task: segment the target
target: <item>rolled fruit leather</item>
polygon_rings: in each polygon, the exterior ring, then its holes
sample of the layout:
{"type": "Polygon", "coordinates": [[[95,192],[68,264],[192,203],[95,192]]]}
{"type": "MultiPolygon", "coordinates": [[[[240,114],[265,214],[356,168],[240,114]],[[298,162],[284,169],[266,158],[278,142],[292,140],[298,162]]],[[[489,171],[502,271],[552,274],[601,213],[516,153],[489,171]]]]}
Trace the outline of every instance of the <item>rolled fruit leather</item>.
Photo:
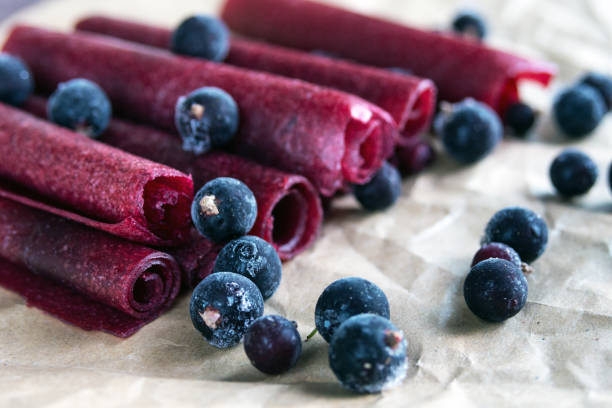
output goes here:
{"type": "Polygon", "coordinates": [[[0,104],[0,197],[9,198],[130,240],[157,246],[177,245],[187,240],[191,223],[190,208],[193,197],[193,183],[191,177],[170,167],[135,156],[43,120],[15,108],[0,104]]]}
{"type": "Polygon", "coordinates": [[[556,72],[555,66],[548,63],[528,60],[490,47],[479,42],[447,34],[412,28],[378,18],[359,14],[329,5],[307,0],[226,0],[221,17],[234,32],[276,44],[308,51],[321,50],[362,63],[380,67],[396,67],[408,70],[415,75],[432,79],[437,86],[440,100],[454,102],[470,97],[488,104],[502,116],[508,107],[519,100],[518,84],[520,80],[531,80],[547,85],[556,72]]]}
{"type": "MultiPolygon", "coordinates": [[[[410,144],[413,139],[427,129],[431,122],[435,110],[436,90],[432,81],[411,75],[393,72],[387,69],[381,69],[332,58],[240,38],[232,37],[229,52],[224,63],[252,70],[262,71],[302,80],[360,96],[389,112],[398,125],[399,131],[398,144],[402,146],[410,144]]],[[[77,30],[107,35],[167,50],[171,44],[172,30],[122,19],[102,16],[92,16],[81,20],[76,25],[77,30]]]]}
{"type": "Polygon", "coordinates": [[[356,96],[300,81],[201,60],[176,56],[166,51],[104,36],[82,33],[66,34],[25,26],[18,26],[11,31],[3,50],[23,59],[32,71],[40,90],[50,92],[61,82],[77,77],[83,77],[94,81],[106,91],[119,115],[175,132],[174,114],[177,98],[203,86],[214,86],[224,89],[236,100],[240,111],[240,128],[231,145],[230,151],[291,173],[300,174],[309,179],[322,195],[331,195],[348,183],[365,183],[394,150],[397,131],[395,122],[387,112],[356,96]]]}
{"type": "MultiPolygon", "coordinates": [[[[257,163],[239,156],[221,152],[212,152],[198,156],[182,150],[180,141],[176,136],[144,126],[116,119],[112,119],[107,129],[100,137],[100,141],[130,153],[180,170],[192,175],[196,191],[207,182],[217,177],[234,177],[244,182],[254,193],[258,207],[258,214],[254,225],[249,234],[258,236],[273,244],[282,260],[289,260],[306,249],[314,242],[322,222],[322,212],[320,199],[317,192],[307,179],[301,176],[287,173],[257,163]]],[[[186,245],[168,250],[175,256],[185,273],[184,281],[192,285],[196,284],[211,271],[215,256],[220,247],[208,241],[192,230],[192,237],[186,245]]],[[[34,96],[22,108],[40,117],[46,116],[46,99],[34,96]]]]}
{"type": "Polygon", "coordinates": [[[33,306],[61,320],[86,330],[99,330],[120,337],[129,337],[140,328],[157,317],[171,306],[181,285],[179,268],[173,257],[165,253],[132,243],[63,218],[0,197],[0,285],[26,298],[28,305],[33,306]]]}

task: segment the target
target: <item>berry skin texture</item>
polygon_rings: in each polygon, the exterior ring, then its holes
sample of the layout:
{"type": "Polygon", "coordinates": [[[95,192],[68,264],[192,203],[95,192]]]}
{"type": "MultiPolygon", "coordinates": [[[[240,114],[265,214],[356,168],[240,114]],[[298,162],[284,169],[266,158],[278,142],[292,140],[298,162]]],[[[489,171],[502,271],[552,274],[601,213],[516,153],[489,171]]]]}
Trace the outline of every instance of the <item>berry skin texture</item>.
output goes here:
{"type": "Polygon", "coordinates": [[[85,134],[90,137],[95,138],[101,135],[108,126],[111,116],[111,104],[105,92],[95,83],[86,79],[78,78],[60,84],[48,100],[47,111],[49,120],[59,125],[85,134]]]}
{"type": "Polygon", "coordinates": [[[191,209],[192,220],[197,230],[205,237],[217,243],[222,243],[246,234],[251,230],[257,215],[257,206],[255,198],[251,190],[243,183],[237,179],[226,177],[219,177],[208,182],[196,193],[191,209]]]}
{"type": "Polygon", "coordinates": [[[259,318],[253,323],[249,327],[244,337],[244,346],[245,352],[251,363],[257,369],[266,374],[275,375],[283,373],[287,371],[295,365],[301,353],[302,347],[301,338],[296,327],[296,323],[277,315],[267,315],[259,318]]]}
{"type": "Polygon", "coordinates": [[[553,115],[558,126],[566,135],[575,138],[580,138],[592,132],[600,123],[605,113],[606,109],[603,99],[598,91],[587,85],[577,85],[566,89],[557,95],[553,104],[553,115]]]}
{"type": "Polygon", "coordinates": [[[235,101],[227,92],[215,87],[202,87],[185,96],[179,97],[175,109],[175,125],[183,141],[183,149],[198,155],[208,152],[212,148],[222,147],[231,141],[239,128],[239,116],[238,107],[235,101]]]}
{"type": "Polygon", "coordinates": [[[493,322],[501,322],[517,314],[526,303],[528,291],[528,284],[520,268],[507,260],[496,258],[491,258],[478,263],[471,270],[464,281],[464,298],[469,308],[474,314],[482,319],[493,322]]]}
{"type": "Polygon", "coordinates": [[[15,106],[19,106],[32,94],[34,86],[32,74],[22,60],[7,53],[0,53],[0,102],[6,103],[15,106]]]}
{"type": "Polygon", "coordinates": [[[407,371],[407,359],[406,355],[407,343],[402,333],[386,318],[371,314],[361,314],[352,317],[344,322],[338,329],[331,341],[329,349],[329,363],[333,372],[344,387],[358,393],[376,393],[399,384],[405,378],[407,371]]]}
{"type": "Polygon", "coordinates": [[[253,281],[260,290],[264,299],[271,297],[278,287],[280,283],[282,274],[282,267],[280,259],[274,247],[267,242],[260,238],[255,236],[245,236],[231,241],[220,251],[215,262],[213,272],[230,271],[237,273],[253,281]]]}
{"type": "Polygon", "coordinates": [[[512,248],[505,244],[497,242],[492,242],[482,246],[475,254],[471,264],[472,267],[482,261],[487,259],[494,258],[504,259],[511,262],[515,265],[520,268],[522,263],[521,259],[517,252],[512,248]]]}
{"type": "Polygon", "coordinates": [[[468,98],[458,103],[450,106],[450,112],[443,111],[437,118],[435,124],[437,133],[441,136],[444,147],[448,154],[460,163],[469,164],[479,161],[489,154],[497,145],[502,138],[502,126],[499,117],[489,107],[470,98],[468,98]]]}
{"type": "Polygon", "coordinates": [[[472,10],[462,10],[457,13],[452,22],[452,28],[454,32],[474,39],[481,40],[485,38],[487,34],[487,27],[485,21],[481,15],[472,10]]]}
{"type": "Polygon", "coordinates": [[[229,31],[224,23],[220,20],[213,17],[202,15],[198,15],[187,18],[174,30],[171,40],[171,48],[174,53],[196,57],[218,62],[223,61],[226,57],[229,51],[230,43],[230,38],[229,31]]]}
{"type": "Polygon", "coordinates": [[[521,137],[525,137],[526,135],[536,122],[536,113],[530,106],[522,102],[518,102],[510,106],[507,110],[505,116],[505,122],[512,131],[514,135],[521,137]]]}
{"type": "Polygon", "coordinates": [[[612,76],[594,72],[591,72],[584,75],[578,82],[582,84],[590,86],[600,93],[602,97],[608,111],[612,110],[612,76]]]}
{"type": "Polygon", "coordinates": [[[567,197],[572,197],[582,195],[588,192],[595,183],[598,176],[598,168],[591,158],[582,152],[574,149],[566,149],[554,159],[550,167],[549,174],[553,185],[560,195],[567,197]]]}
{"type": "Polygon", "coordinates": [[[548,239],[548,230],[545,221],[538,215],[531,210],[519,207],[508,207],[499,211],[491,218],[486,227],[482,243],[501,242],[513,248],[519,255],[521,260],[528,263],[532,262],[540,256],[544,251],[546,247],[548,239]]]}
{"type": "Polygon", "coordinates": [[[397,169],[385,161],[382,167],[378,170],[370,181],[364,184],[354,186],[354,195],[363,208],[369,211],[376,211],[385,209],[391,207],[397,200],[401,192],[401,177],[397,169]]]}
{"type": "Polygon", "coordinates": [[[364,279],[356,277],[349,277],[337,280],[332,283],[323,291],[318,300],[315,309],[315,324],[318,331],[328,343],[331,341],[335,332],[342,323],[351,317],[359,314],[366,313],[375,314],[388,319],[390,316],[389,304],[386,296],[382,290],[373,283],[364,279]]]}
{"type": "Polygon", "coordinates": [[[250,280],[238,274],[227,272],[212,273],[199,283],[192,293],[190,305],[190,314],[193,325],[213,347],[226,348],[231,347],[239,343],[250,325],[263,314],[264,307],[263,299],[259,290],[250,280]]]}

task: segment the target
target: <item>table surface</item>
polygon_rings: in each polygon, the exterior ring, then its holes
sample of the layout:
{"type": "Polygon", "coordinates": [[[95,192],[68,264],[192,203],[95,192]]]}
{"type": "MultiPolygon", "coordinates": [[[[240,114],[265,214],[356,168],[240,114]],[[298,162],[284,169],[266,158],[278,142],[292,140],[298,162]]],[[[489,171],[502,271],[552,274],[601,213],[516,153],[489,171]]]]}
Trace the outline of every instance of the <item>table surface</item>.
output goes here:
{"type": "MultiPolygon", "coordinates": [[[[390,300],[392,320],[404,331],[409,341],[410,374],[400,386],[381,395],[354,396],[341,389],[327,365],[327,344],[318,336],[304,345],[303,354],[296,367],[283,376],[265,376],[250,366],[241,347],[223,351],[210,348],[192,328],[187,312],[189,298],[183,295],[167,314],[126,340],[76,329],[25,305],[21,297],[0,288],[0,406],[23,407],[103,406],[108,407],[205,406],[380,406],[459,407],[612,406],[612,199],[606,178],[612,155],[612,119],[608,118],[592,136],[576,142],[561,138],[546,114],[555,91],[587,68],[612,71],[612,3],[608,0],[484,0],[478,4],[491,22],[494,45],[559,64],[561,76],[550,91],[528,86],[521,88],[526,99],[545,113],[535,135],[526,141],[506,138],[490,157],[472,166],[462,168],[441,154],[436,164],[422,175],[405,181],[402,196],[395,207],[383,213],[363,214],[350,196],[336,202],[314,247],[285,265],[280,290],[266,303],[266,314],[278,313],[297,321],[303,337],[313,329],[314,303],[325,286],[337,278],[357,275],[373,281],[383,289],[390,300]],[[508,205],[522,205],[542,214],[549,226],[550,238],[546,253],[534,263],[535,272],[529,276],[529,301],[521,313],[503,324],[487,324],[474,317],[466,307],[460,288],[486,223],[494,212],[508,205]],[[594,189],[586,197],[570,202],[557,199],[548,179],[548,167],[554,156],[567,146],[578,147],[592,156],[601,172],[594,189]]],[[[108,0],[97,2],[74,0],[50,0],[16,14],[0,27],[0,38],[15,21],[68,30],[78,17],[99,11],[170,26],[191,13],[216,11],[221,1],[184,0],[173,2],[152,2],[148,0],[108,0]]],[[[401,0],[332,0],[341,5],[420,26],[440,27],[463,1],[406,2],[401,0]]]]}

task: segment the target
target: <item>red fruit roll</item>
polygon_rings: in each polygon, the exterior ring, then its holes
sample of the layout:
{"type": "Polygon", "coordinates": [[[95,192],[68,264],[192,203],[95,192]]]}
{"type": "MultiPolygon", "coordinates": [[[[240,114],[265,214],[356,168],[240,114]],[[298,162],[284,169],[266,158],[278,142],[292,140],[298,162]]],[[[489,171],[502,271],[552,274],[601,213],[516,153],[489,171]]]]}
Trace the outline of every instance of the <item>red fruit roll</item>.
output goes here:
{"type": "Polygon", "coordinates": [[[12,200],[0,199],[0,285],[25,297],[29,305],[36,307],[62,320],[86,330],[99,330],[121,337],[128,337],[144,325],[156,318],[172,304],[180,287],[180,272],[175,260],[168,254],[122,240],[107,234],[76,223],[20,204],[12,200]]]}
{"type": "MultiPolygon", "coordinates": [[[[409,144],[412,137],[421,133],[428,127],[434,114],[436,92],[435,87],[430,80],[339,60],[238,38],[232,38],[230,50],[224,63],[249,69],[267,72],[306,81],[357,95],[379,106],[389,112],[398,125],[400,132],[398,144],[403,145],[409,144]]],[[[75,25],[77,30],[85,31],[107,35],[163,49],[169,48],[172,34],[170,30],[130,21],[102,16],[94,16],[82,20],[75,25]]]]}
{"type": "Polygon", "coordinates": [[[65,34],[24,26],[13,29],[4,47],[5,51],[21,58],[27,63],[42,90],[51,91],[59,83],[75,77],[83,77],[98,83],[106,92],[112,101],[114,110],[120,115],[176,132],[174,121],[175,106],[178,98],[204,86],[219,87],[230,93],[240,107],[240,127],[231,147],[232,151],[272,166],[307,177],[323,195],[330,195],[347,183],[365,183],[393,151],[397,131],[394,121],[387,112],[355,96],[304,82],[191,58],[175,56],[169,52],[104,36],[80,33],[65,34]]]}
{"type": "Polygon", "coordinates": [[[265,40],[272,43],[304,50],[322,50],[363,63],[381,67],[398,67],[410,70],[415,75],[432,79],[438,88],[440,99],[452,102],[471,97],[488,104],[500,114],[519,99],[517,85],[520,79],[529,79],[548,85],[556,70],[552,64],[532,61],[490,48],[480,43],[442,33],[438,33],[412,28],[377,18],[362,15],[328,5],[305,0],[226,0],[221,16],[231,29],[241,34],[265,40]]]}
{"type": "Polygon", "coordinates": [[[53,213],[130,240],[155,245],[168,245],[181,243],[187,238],[191,224],[190,209],[193,198],[193,183],[190,177],[172,168],[134,156],[93,140],[85,136],[54,125],[17,109],[0,104],[0,196],[53,213]]]}
{"type": "MultiPolygon", "coordinates": [[[[112,119],[106,131],[98,139],[102,142],[130,153],[157,162],[162,163],[192,175],[196,191],[207,182],[218,177],[231,177],[241,180],[252,190],[256,198],[258,209],[258,215],[250,234],[259,236],[274,245],[283,261],[290,259],[307,248],[314,242],[322,221],[322,212],[320,199],[316,190],[308,180],[302,176],[287,173],[257,163],[239,156],[220,152],[212,152],[198,156],[182,150],[180,139],[173,135],[147,127],[119,120],[112,119]]],[[[213,246],[203,242],[203,238],[196,234],[190,241],[186,248],[171,251],[189,276],[196,275],[204,277],[210,263],[207,259],[211,256],[213,246]]],[[[38,97],[31,97],[23,108],[38,116],[46,116],[46,99],[38,97]]],[[[189,282],[200,281],[193,278],[187,278],[189,282]]]]}

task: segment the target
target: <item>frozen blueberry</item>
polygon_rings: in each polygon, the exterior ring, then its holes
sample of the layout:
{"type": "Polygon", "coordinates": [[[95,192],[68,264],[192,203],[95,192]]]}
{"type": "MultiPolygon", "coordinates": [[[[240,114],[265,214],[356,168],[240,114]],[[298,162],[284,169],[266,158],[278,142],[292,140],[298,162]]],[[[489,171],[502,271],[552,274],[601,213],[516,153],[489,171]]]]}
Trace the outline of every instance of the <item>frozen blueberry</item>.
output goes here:
{"type": "Polygon", "coordinates": [[[581,195],[587,193],[595,183],[598,175],[598,168],[591,158],[582,152],[575,149],[566,149],[553,160],[549,172],[552,183],[561,196],[570,197],[581,195]]]}
{"type": "Polygon", "coordinates": [[[482,159],[492,151],[502,138],[502,126],[497,114],[486,105],[469,98],[458,103],[448,106],[438,115],[435,126],[437,132],[441,137],[445,149],[451,157],[460,162],[466,164],[472,163],[482,159]]]}
{"type": "Polygon", "coordinates": [[[220,251],[215,262],[214,268],[214,272],[223,271],[231,271],[242,275],[248,278],[254,282],[260,290],[263,296],[264,300],[270,297],[277,289],[280,283],[282,272],[282,267],[280,259],[274,247],[264,240],[255,236],[245,236],[231,241],[220,251]]]}
{"type": "Polygon", "coordinates": [[[487,27],[484,19],[480,14],[473,10],[462,10],[457,13],[452,22],[452,27],[453,31],[459,34],[480,40],[486,37],[487,33],[487,27]]]}
{"type": "Polygon", "coordinates": [[[337,280],[329,285],[320,296],[315,307],[315,324],[318,331],[328,343],[330,342],[336,330],[344,321],[353,316],[364,313],[376,314],[388,319],[390,315],[389,304],[387,298],[382,290],[373,283],[364,279],[356,277],[350,277],[337,280]]]}
{"type": "Polygon", "coordinates": [[[243,183],[237,179],[226,177],[219,177],[208,182],[196,193],[191,209],[192,220],[197,230],[205,237],[215,242],[220,243],[239,237],[248,233],[253,226],[257,215],[257,206],[255,198],[251,190],[243,183]]]}
{"type": "Polygon", "coordinates": [[[397,160],[399,166],[403,173],[408,174],[415,174],[420,172],[433,163],[435,159],[435,151],[431,145],[431,144],[423,140],[419,140],[407,146],[398,146],[396,147],[394,160],[397,160]]]}
{"type": "Polygon", "coordinates": [[[217,272],[209,275],[197,285],[192,294],[190,304],[190,314],[193,325],[206,339],[210,344],[218,348],[226,348],[231,347],[239,343],[250,325],[263,314],[264,307],[263,299],[259,290],[254,283],[241,275],[229,272],[217,272]]]}
{"type": "Polygon", "coordinates": [[[600,123],[605,113],[606,109],[603,99],[600,93],[592,87],[587,85],[577,85],[564,90],[556,96],[553,105],[553,114],[556,122],[561,130],[567,135],[574,138],[578,138],[586,135],[592,132],[600,123]]]}
{"type": "Polygon", "coordinates": [[[584,75],[579,81],[578,83],[590,86],[600,93],[602,97],[608,111],[612,110],[612,76],[594,72],[591,72],[584,75]]]}
{"type": "Polygon", "coordinates": [[[171,40],[171,48],[173,52],[218,62],[224,60],[229,52],[230,42],[230,37],[229,32],[225,24],[220,20],[213,17],[202,15],[198,15],[187,18],[174,30],[171,40]]]}
{"type": "Polygon", "coordinates": [[[538,215],[531,210],[519,207],[508,207],[499,211],[491,218],[486,227],[482,243],[500,242],[510,246],[519,254],[521,260],[528,263],[532,262],[540,256],[544,251],[546,247],[548,239],[548,230],[545,221],[538,215]]]}
{"type": "Polygon", "coordinates": [[[221,147],[227,144],[237,132],[239,124],[239,114],[237,104],[229,94],[221,89],[213,87],[202,87],[189,94],[178,99],[175,110],[175,124],[183,141],[183,150],[190,151],[198,155],[207,152],[213,147],[221,147]]]}
{"type": "Polygon", "coordinates": [[[379,170],[378,170],[370,181],[364,184],[354,186],[354,195],[365,210],[372,211],[381,210],[391,207],[397,200],[401,192],[401,178],[397,169],[385,161],[379,170]]]}
{"type": "Polygon", "coordinates": [[[517,102],[508,108],[505,115],[505,124],[512,130],[513,134],[520,137],[524,137],[534,125],[536,120],[536,112],[528,105],[521,102],[517,102]]]}
{"type": "Polygon", "coordinates": [[[517,266],[521,267],[522,262],[520,257],[516,251],[511,247],[505,244],[497,242],[492,242],[484,245],[477,251],[473,258],[471,266],[473,267],[478,263],[484,260],[492,258],[497,258],[504,259],[511,262],[517,266]]]}
{"type": "Polygon", "coordinates": [[[267,315],[259,318],[249,326],[244,337],[244,346],[245,352],[250,361],[253,366],[264,373],[274,375],[283,373],[293,367],[296,363],[301,353],[302,348],[301,339],[297,329],[297,324],[282,317],[277,315],[267,315]]]}
{"type": "Polygon", "coordinates": [[[344,387],[358,393],[376,393],[399,384],[405,378],[407,371],[407,344],[402,332],[397,328],[386,318],[372,314],[360,314],[345,321],[337,330],[331,341],[329,349],[329,363],[333,372],[344,387]]]}
{"type": "Polygon", "coordinates": [[[86,79],[78,78],[60,84],[48,100],[47,111],[49,120],[60,125],[77,131],[85,134],[90,137],[98,137],[108,126],[111,116],[111,104],[106,94],[97,84],[86,79]]]}
{"type": "Polygon", "coordinates": [[[464,297],[468,307],[475,315],[485,320],[495,322],[501,322],[517,314],[524,306],[527,298],[528,284],[520,267],[504,259],[492,258],[478,263],[471,270],[464,281],[464,297]]]}
{"type": "Polygon", "coordinates": [[[21,59],[6,53],[0,53],[0,102],[16,106],[21,105],[31,94],[33,90],[33,81],[32,76],[28,68],[21,59]]]}

